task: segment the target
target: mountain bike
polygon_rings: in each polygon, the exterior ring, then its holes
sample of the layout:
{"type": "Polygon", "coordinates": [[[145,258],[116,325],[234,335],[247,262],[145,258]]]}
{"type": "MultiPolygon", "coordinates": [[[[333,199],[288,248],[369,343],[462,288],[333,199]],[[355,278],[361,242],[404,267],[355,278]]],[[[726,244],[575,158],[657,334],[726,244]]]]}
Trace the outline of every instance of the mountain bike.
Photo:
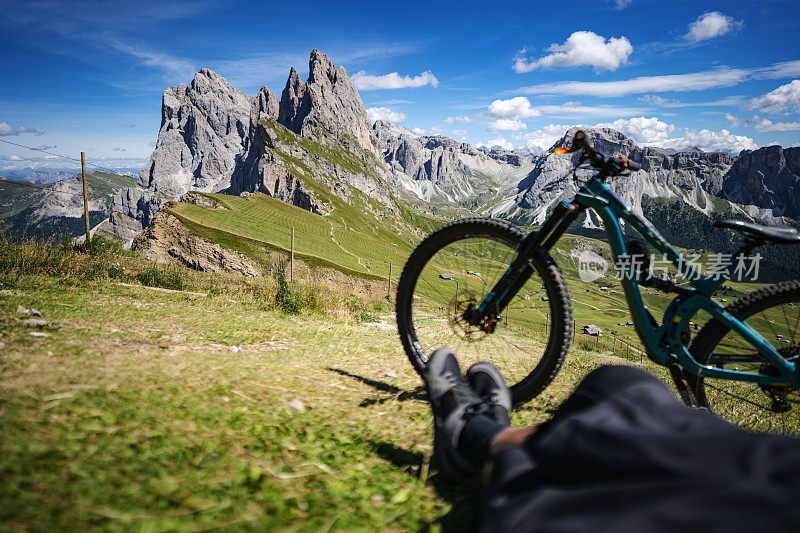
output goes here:
{"type": "MultiPolygon", "coordinates": [[[[497,365],[508,381],[515,405],[533,399],[551,383],[565,361],[574,333],[572,302],[564,277],[552,254],[564,254],[553,247],[581,214],[592,212],[604,225],[611,252],[625,272],[620,281],[629,310],[604,310],[593,304],[595,283],[573,299],[598,313],[628,312],[648,359],[667,368],[684,402],[706,408],[731,421],[754,430],[800,432],[800,281],[791,279],[751,291],[724,308],[713,296],[733,271],[735,262],[710,274],[685,259],[647,220],[634,212],[606,183],[610,178],[623,177],[642,167],[629,159],[604,156],[593,149],[583,131],[575,133],[571,147],[555,148],[556,154],[572,154],[572,169],[589,169],[592,174],[579,187],[572,200],[560,202],[535,232],[526,233],[508,223],[496,219],[472,218],[451,222],[426,237],[412,253],[397,284],[396,315],[401,342],[414,369],[424,378],[429,353],[441,346],[453,348],[462,360],[488,360],[497,365]],[[647,244],[665,257],[689,282],[681,284],[651,273],[647,244]],[[676,295],[668,302],[660,323],[646,307],[642,287],[650,293],[676,295]],[[692,328],[702,315],[707,321],[694,338],[692,328]],[[640,240],[625,239],[622,224],[640,240]]],[[[733,230],[744,236],[736,258],[752,258],[757,247],[767,244],[800,244],[800,233],[794,228],[765,226],[724,218],[713,225],[733,230]]]]}

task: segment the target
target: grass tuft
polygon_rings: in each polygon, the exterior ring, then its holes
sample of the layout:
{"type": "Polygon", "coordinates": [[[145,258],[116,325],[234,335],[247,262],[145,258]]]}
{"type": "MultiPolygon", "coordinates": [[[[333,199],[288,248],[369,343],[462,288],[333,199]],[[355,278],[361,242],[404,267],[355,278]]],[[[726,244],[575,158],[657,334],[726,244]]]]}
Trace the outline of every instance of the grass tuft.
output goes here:
{"type": "Polygon", "coordinates": [[[175,269],[164,269],[157,267],[151,267],[135,275],[135,278],[142,284],[147,286],[175,290],[186,290],[188,286],[179,271],[175,269]]]}

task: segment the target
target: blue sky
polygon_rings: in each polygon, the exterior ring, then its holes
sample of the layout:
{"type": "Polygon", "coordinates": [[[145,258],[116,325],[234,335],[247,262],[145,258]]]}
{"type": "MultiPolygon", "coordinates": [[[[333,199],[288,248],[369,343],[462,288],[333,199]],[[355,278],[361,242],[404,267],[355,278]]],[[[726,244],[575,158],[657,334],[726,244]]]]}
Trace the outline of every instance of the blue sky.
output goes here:
{"type": "MultiPolygon", "coordinates": [[[[85,150],[90,161],[111,166],[137,166],[149,156],[160,125],[161,92],[169,86],[188,82],[201,66],[214,69],[243,91],[254,95],[263,83],[279,96],[292,65],[305,77],[309,51],[318,47],[350,72],[372,117],[386,116],[420,132],[444,134],[475,144],[546,148],[571,125],[611,124],[641,143],[679,147],[690,144],[736,151],[777,142],[786,147],[800,142],[800,80],[800,36],[800,1],[712,2],[645,0],[600,0],[592,2],[308,2],[265,2],[205,1],[168,5],[158,2],[0,1],[0,67],[5,74],[0,90],[0,139],[74,156],[85,150]]],[[[0,142],[0,167],[39,156],[0,142]]]]}

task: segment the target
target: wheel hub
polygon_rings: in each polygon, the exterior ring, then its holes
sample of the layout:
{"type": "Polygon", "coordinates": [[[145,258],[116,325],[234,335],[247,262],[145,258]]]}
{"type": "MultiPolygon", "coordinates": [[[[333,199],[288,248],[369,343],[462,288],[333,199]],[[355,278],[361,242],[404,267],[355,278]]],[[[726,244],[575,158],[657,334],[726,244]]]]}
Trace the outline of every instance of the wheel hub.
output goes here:
{"type": "Polygon", "coordinates": [[[469,318],[478,306],[479,302],[477,294],[471,291],[461,291],[454,299],[452,303],[448,306],[448,320],[451,328],[456,335],[470,342],[474,342],[480,340],[489,334],[494,332],[496,328],[497,320],[489,317],[483,320],[477,325],[472,323],[469,318]]]}

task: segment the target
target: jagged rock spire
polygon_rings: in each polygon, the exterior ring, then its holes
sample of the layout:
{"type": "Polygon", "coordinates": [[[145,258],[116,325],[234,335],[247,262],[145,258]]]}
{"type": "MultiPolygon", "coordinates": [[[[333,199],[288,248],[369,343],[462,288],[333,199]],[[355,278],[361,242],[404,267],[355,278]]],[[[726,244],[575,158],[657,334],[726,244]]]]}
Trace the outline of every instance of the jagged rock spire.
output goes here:
{"type": "Polygon", "coordinates": [[[310,135],[311,129],[320,127],[347,145],[352,143],[351,137],[358,146],[382,160],[377,140],[372,130],[371,124],[357,90],[350,80],[345,69],[341,66],[337,68],[323,52],[315,49],[311,52],[309,63],[309,77],[304,85],[295,69],[292,68],[281,98],[279,122],[298,135],[310,135]]]}

